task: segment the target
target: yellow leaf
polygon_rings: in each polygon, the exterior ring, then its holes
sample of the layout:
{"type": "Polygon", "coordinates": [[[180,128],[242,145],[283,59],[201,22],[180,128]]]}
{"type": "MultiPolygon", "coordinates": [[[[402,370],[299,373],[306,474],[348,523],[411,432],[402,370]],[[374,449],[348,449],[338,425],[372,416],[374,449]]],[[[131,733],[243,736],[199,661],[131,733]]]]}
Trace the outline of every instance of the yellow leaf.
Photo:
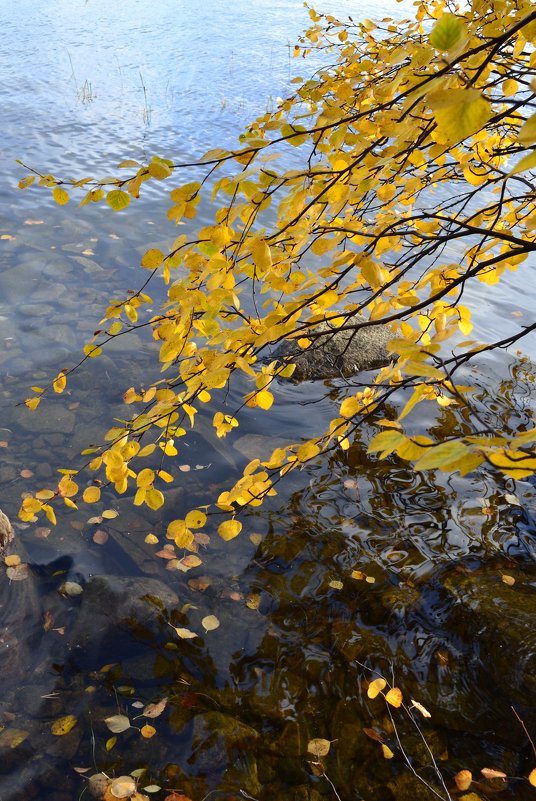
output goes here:
{"type": "Polygon", "coordinates": [[[52,724],[51,729],[52,734],[56,736],[62,736],[67,734],[77,725],[77,720],[75,716],[71,715],[67,715],[58,719],[52,724]]]}
{"type": "Polygon", "coordinates": [[[197,529],[202,527],[205,525],[207,518],[206,514],[198,510],[193,510],[188,513],[185,518],[185,523],[188,528],[193,529],[197,529]]]}
{"type": "Polygon", "coordinates": [[[16,554],[15,554],[7,556],[4,560],[4,563],[9,567],[13,567],[20,564],[21,562],[20,556],[16,554]]]}
{"type": "Polygon", "coordinates": [[[355,397],[350,397],[345,399],[342,403],[340,407],[340,414],[342,417],[349,418],[353,417],[362,407],[362,402],[355,397]]]}
{"type": "Polygon", "coordinates": [[[508,79],[503,82],[502,86],[502,90],[505,97],[509,97],[515,95],[518,89],[518,83],[513,79],[508,79]]]}
{"type": "Polygon", "coordinates": [[[34,410],[36,409],[39,404],[41,399],[36,397],[32,398],[30,398],[25,400],[25,404],[29,409],[34,410]]]}
{"type": "Polygon", "coordinates": [[[167,532],[167,537],[174,540],[178,548],[189,548],[194,540],[194,536],[191,530],[187,528],[184,520],[174,520],[168,525],[167,532]]]}
{"type": "Polygon", "coordinates": [[[225,541],[229,541],[235,537],[241,532],[242,528],[242,524],[237,520],[227,520],[220,524],[218,528],[218,533],[221,538],[225,541]]]}
{"type": "Polygon", "coordinates": [[[393,751],[384,743],[381,744],[381,745],[384,758],[387,759],[391,759],[395,756],[394,755],[393,751]]]}
{"type": "Polygon", "coordinates": [[[63,392],[66,386],[66,377],[64,372],[60,371],[56,377],[53,382],[53,386],[54,392],[58,393],[58,394],[63,392]]]}
{"type": "Polygon", "coordinates": [[[150,488],[146,490],[145,501],[146,505],[153,510],[157,510],[163,506],[165,501],[163,493],[159,490],[155,489],[154,487],[150,487],[150,488]]]}
{"type": "Polygon", "coordinates": [[[414,465],[415,470],[424,470],[445,467],[453,462],[457,461],[470,454],[468,447],[462,442],[457,440],[442,443],[436,446],[429,448],[425,454],[414,465]]]}
{"type": "Polygon", "coordinates": [[[129,776],[120,776],[112,781],[110,785],[110,792],[113,797],[120,799],[130,798],[136,791],[136,783],[133,777],[129,776]]]}
{"type": "Polygon", "coordinates": [[[450,13],[444,13],[438,20],[434,26],[430,35],[429,41],[432,46],[441,51],[448,51],[458,43],[463,35],[465,30],[465,25],[462,19],[450,13]]]}
{"type": "Polygon", "coordinates": [[[378,678],[370,682],[367,692],[368,699],[373,699],[377,697],[383,690],[386,686],[387,682],[382,678],[378,678]]]}
{"type": "Polygon", "coordinates": [[[385,700],[392,706],[397,708],[401,706],[403,698],[402,693],[399,688],[396,687],[389,690],[385,696],[385,700]]]}
{"type": "Polygon", "coordinates": [[[67,191],[59,187],[55,187],[52,192],[53,197],[56,203],[60,205],[64,205],[68,203],[70,199],[69,195],[67,191]]]}
{"type": "Polygon", "coordinates": [[[529,782],[532,786],[536,787],[536,768],[531,771],[531,772],[528,777],[529,782]]]}
{"type": "Polygon", "coordinates": [[[149,249],[143,256],[141,260],[141,266],[150,269],[155,269],[159,267],[163,262],[165,257],[163,253],[158,249],[149,249]]]}
{"type": "Polygon", "coordinates": [[[119,513],[115,510],[104,510],[102,513],[102,517],[105,519],[113,519],[117,517],[118,517],[119,513]]]}
{"type": "Polygon", "coordinates": [[[257,393],[255,397],[256,405],[260,408],[264,410],[270,409],[273,403],[274,397],[272,393],[266,390],[264,390],[257,393]]]}
{"type": "Polygon", "coordinates": [[[89,503],[93,503],[98,502],[100,498],[101,492],[99,488],[95,486],[90,486],[85,489],[83,493],[83,498],[84,502],[89,503]]]}
{"type": "Polygon", "coordinates": [[[114,735],[106,740],[105,745],[105,751],[110,752],[116,744],[118,737],[114,735]]]}
{"type": "Polygon", "coordinates": [[[440,143],[452,145],[464,140],[482,129],[491,117],[491,106],[477,89],[450,89],[446,91],[434,92],[428,96],[428,102],[433,111],[440,143]]]}
{"type": "Polygon", "coordinates": [[[145,488],[150,487],[153,483],[155,476],[154,470],[146,468],[141,470],[137,477],[136,481],[137,487],[145,488]]]}
{"type": "Polygon", "coordinates": [[[148,724],[146,724],[140,729],[140,733],[144,738],[148,739],[152,738],[156,733],[156,729],[152,726],[148,724]]]}
{"type": "Polygon", "coordinates": [[[192,639],[197,637],[198,635],[194,632],[186,628],[179,627],[174,629],[178,637],[182,639],[192,639]]]}
{"type": "Polygon", "coordinates": [[[321,738],[314,738],[310,740],[307,746],[307,751],[317,757],[317,758],[325,756],[329,753],[330,748],[331,744],[329,740],[321,738]]]}
{"type": "Polygon", "coordinates": [[[211,631],[216,629],[220,626],[220,622],[216,616],[212,615],[208,615],[203,618],[201,622],[202,625],[206,631],[211,631]]]}
{"type": "Polygon", "coordinates": [[[154,545],[159,543],[158,537],[151,533],[150,533],[145,537],[144,541],[145,543],[154,545]]]}
{"type": "Polygon", "coordinates": [[[130,204],[131,198],[129,194],[121,190],[113,190],[108,193],[106,197],[106,201],[113,210],[117,212],[122,210],[126,208],[130,204]]]}
{"type": "Polygon", "coordinates": [[[460,792],[468,789],[471,784],[473,779],[472,774],[469,770],[464,770],[459,771],[454,777],[454,780],[457,788],[460,792]]]}
{"type": "Polygon", "coordinates": [[[524,122],[518,133],[518,139],[520,143],[526,146],[533,144],[536,140],[536,112],[524,122]]]}

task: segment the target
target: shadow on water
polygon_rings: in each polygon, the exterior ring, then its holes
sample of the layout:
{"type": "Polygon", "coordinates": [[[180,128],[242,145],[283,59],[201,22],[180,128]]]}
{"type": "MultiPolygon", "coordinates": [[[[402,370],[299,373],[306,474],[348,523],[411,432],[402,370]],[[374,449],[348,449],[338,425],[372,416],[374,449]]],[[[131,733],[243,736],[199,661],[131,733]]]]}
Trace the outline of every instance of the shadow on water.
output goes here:
{"type": "MultiPolygon", "coordinates": [[[[91,774],[102,770],[111,776],[141,769],[140,788],[153,784],[199,801],[214,790],[219,798],[300,801],[339,798],[400,800],[429,798],[431,790],[414,778],[407,761],[441,794],[437,771],[431,765],[431,752],[449,787],[457,770],[494,767],[513,776],[527,776],[534,759],[517,715],[532,729],[536,671],[536,572],[534,561],[536,490],[530,482],[508,482],[483,470],[466,477],[416,474],[394,457],[378,462],[357,439],[346,454],[338,454],[293,478],[289,495],[268,511],[249,515],[246,522],[252,540],[210,544],[202,566],[181,574],[169,569],[144,537],[154,530],[160,537],[166,525],[157,514],[146,516],[119,499],[120,518],[91,524],[76,509],[63,515],[57,535],[32,527],[20,531],[14,548],[29,567],[26,579],[2,584],[3,692],[0,711],[0,797],[5,801],[23,798],[62,801],[78,797],[91,774]],[[433,715],[416,721],[366,694],[369,679],[379,675],[401,688],[406,702],[414,698],[433,715]],[[317,761],[306,749],[311,739],[320,737],[332,742],[328,755],[317,761]],[[126,714],[132,726],[114,736],[104,719],[126,714]],[[67,714],[76,717],[76,726],[56,737],[50,727],[67,714]],[[144,716],[147,705],[168,699],[157,717],[144,716]],[[64,591],[66,580],[82,588],[76,596],[64,591]],[[157,731],[148,739],[140,731],[147,723],[157,731]],[[383,758],[382,742],[395,753],[392,759],[383,758]],[[96,530],[107,534],[104,542],[94,541],[96,530]],[[205,621],[216,615],[218,629],[205,621]]],[[[490,401],[482,391],[481,412],[516,428],[527,425],[532,413],[526,398],[523,363],[512,363],[512,375],[490,401]]],[[[176,494],[170,516],[209,499],[232,469],[205,445],[208,466],[190,471],[176,494]]],[[[500,786],[503,799],[530,798],[529,783],[514,779],[500,786]]],[[[434,423],[446,431],[453,423],[447,408],[434,423]]],[[[485,782],[474,789],[485,798],[490,791],[485,782]]],[[[19,479],[12,484],[13,500],[20,492],[19,479]]],[[[237,468],[245,459],[235,450],[237,468]]]]}

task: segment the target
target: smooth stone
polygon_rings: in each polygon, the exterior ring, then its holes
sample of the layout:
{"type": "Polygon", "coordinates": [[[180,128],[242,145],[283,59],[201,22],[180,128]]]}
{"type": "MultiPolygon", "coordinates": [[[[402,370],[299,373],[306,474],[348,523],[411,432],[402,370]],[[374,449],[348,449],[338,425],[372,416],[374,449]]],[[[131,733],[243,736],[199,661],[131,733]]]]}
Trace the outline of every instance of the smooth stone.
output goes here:
{"type": "Polygon", "coordinates": [[[380,368],[390,363],[391,358],[386,348],[387,343],[395,336],[388,326],[380,324],[368,327],[357,331],[331,328],[328,323],[321,323],[314,331],[325,331],[327,335],[316,338],[307,350],[303,350],[293,341],[285,341],[274,351],[273,358],[297,365],[290,381],[319,380],[352,376],[362,371],[380,368]]]}
{"type": "Polygon", "coordinates": [[[75,424],[75,416],[73,412],[68,410],[60,403],[50,403],[45,401],[43,405],[39,407],[34,411],[26,409],[17,409],[14,417],[21,428],[28,432],[38,434],[58,433],[69,434],[74,430],[75,424]]]}
{"type": "Polygon", "coordinates": [[[289,440],[278,437],[273,437],[260,434],[245,434],[233,443],[233,447],[247,459],[252,460],[257,458],[266,459],[271,455],[274,449],[284,447],[289,444],[289,440]]]}

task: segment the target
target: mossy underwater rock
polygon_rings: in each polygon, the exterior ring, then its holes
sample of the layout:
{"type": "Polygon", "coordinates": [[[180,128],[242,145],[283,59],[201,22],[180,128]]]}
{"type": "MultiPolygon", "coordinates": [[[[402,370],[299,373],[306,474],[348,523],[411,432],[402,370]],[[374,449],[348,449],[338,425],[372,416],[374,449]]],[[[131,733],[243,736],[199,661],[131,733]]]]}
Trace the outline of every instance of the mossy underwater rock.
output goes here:
{"type": "Polygon", "coordinates": [[[291,378],[292,381],[321,380],[344,377],[350,377],[362,371],[376,369],[388,365],[391,359],[386,347],[388,342],[395,337],[389,326],[380,324],[368,326],[360,330],[332,328],[328,323],[322,323],[314,329],[314,333],[326,332],[314,338],[311,345],[305,350],[299,347],[296,341],[285,341],[275,351],[274,358],[295,364],[296,368],[291,378]]]}

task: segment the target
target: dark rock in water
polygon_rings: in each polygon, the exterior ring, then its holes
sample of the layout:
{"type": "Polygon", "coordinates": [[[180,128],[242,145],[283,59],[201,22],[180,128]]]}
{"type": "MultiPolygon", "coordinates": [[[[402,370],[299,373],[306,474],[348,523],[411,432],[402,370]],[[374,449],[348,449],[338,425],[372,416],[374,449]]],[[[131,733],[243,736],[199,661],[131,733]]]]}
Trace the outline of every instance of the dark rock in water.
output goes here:
{"type": "Polygon", "coordinates": [[[79,616],[73,630],[70,642],[71,654],[78,661],[98,663],[103,657],[108,661],[121,658],[129,653],[135,640],[150,641],[160,637],[166,626],[163,612],[179,606],[179,598],[167,585],[156,579],[141,577],[107,577],[92,577],[86,585],[82,598],[79,616]]]}
{"type": "Polygon", "coordinates": [[[292,376],[292,381],[318,380],[342,377],[349,377],[362,371],[376,369],[387,365],[392,360],[386,348],[387,343],[395,336],[388,326],[380,324],[367,327],[357,331],[331,328],[328,323],[321,323],[314,332],[327,332],[315,338],[311,346],[305,350],[301,349],[295,341],[284,341],[274,354],[275,358],[296,364],[296,368],[292,376]]]}

